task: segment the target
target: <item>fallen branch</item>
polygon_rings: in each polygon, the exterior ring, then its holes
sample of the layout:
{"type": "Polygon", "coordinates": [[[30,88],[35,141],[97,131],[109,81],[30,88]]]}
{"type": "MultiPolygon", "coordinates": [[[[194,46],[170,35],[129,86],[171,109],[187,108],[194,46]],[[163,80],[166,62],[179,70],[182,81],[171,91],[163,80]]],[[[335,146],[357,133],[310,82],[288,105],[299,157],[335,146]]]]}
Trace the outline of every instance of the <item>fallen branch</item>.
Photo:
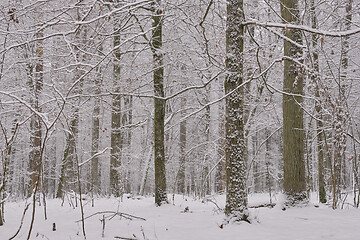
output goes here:
{"type": "Polygon", "coordinates": [[[262,204],[254,206],[250,206],[247,208],[262,208],[267,207],[268,208],[272,208],[277,205],[275,204],[277,203],[269,203],[265,204],[262,204]]]}
{"type": "Polygon", "coordinates": [[[139,240],[136,238],[129,238],[116,236],[114,238],[118,239],[129,240],[139,240]]]}
{"type": "Polygon", "coordinates": [[[214,201],[210,199],[207,198],[203,200],[207,200],[205,201],[210,202],[214,204],[217,208],[217,210],[221,212],[222,211],[225,209],[221,208],[220,208],[218,204],[214,201]]]}
{"type": "MultiPolygon", "coordinates": [[[[111,218],[115,217],[113,216],[118,216],[123,217],[130,220],[136,219],[146,221],[146,219],[141,217],[135,216],[130,214],[118,212],[112,211],[104,211],[102,212],[97,212],[88,216],[84,218],[84,220],[100,214],[111,214],[111,218]]],[[[79,222],[82,220],[78,220],[75,222],[79,222]]],[[[107,218],[110,216],[106,217],[107,218]]]]}

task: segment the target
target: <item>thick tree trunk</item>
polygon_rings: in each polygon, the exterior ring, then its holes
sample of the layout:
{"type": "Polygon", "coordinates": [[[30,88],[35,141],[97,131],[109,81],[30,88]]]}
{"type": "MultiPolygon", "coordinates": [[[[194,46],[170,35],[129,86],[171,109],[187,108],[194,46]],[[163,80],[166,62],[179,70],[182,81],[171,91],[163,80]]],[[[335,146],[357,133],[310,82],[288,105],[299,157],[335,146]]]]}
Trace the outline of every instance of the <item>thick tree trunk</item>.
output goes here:
{"type": "Polygon", "coordinates": [[[164,97],[164,72],[162,46],[162,33],[163,13],[160,7],[161,1],[157,0],[152,5],[152,16],[153,24],[151,48],[153,54],[154,70],[153,74],[154,88],[154,95],[155,93],[154,104],[155,113],[154,118],[154,132],[155,176],[155,202],[159,207],[163,202],[167,202],[166,187],[166,179],[164,137],[164,129],[165,107],[165,100],[160,99],[164,97]]]}
{"type": "Polygon", "coordinates": [[[225,145],[226,169],[227,174],[226,179],[226,184],[227,190],[225,212],[226,215],[237,220],[243,220],[248,221],[247,198],[247,189],[246,182],[247,174],[246,151],[244,127],[244,97],[243,88],[235,89],[243,83],[243,72],[244,26],[240,24],[244,21],[243,0],[229,0],[227,4],[227,17],[226,40],[226,65],[227,73],[225,81],[225,94],[235,91],[226,98],[226,108],[225,137],[226,141],[225,145]]]}
{"type": "MultiPolygon", "coordinates": [[[[283,88],[285,93],[283,96],[283,148],[284,170],[284,190],[288,197],[288,203],[291,205],[306,199],[306,181],[305,174],[304,151],[304,134],[303,111],[300,105],[302,101],[302,97],[292,95],[295,94],[303,94],[303,76],[302,69],[290,60],[284,60],[284,84],[283,88]]],[[[298,6],[299,4],[298,0],[281,0],[281,15],[285,22],[295,24],[299,22],[300,15],[298,6]]],[[[292,58],[298,58],[302,56],[302,50],[288,41],[284,39],[284,56],[292,58]]],[[[285,29],[285,36],[290,39],[302,45],[302,35],[301,30],[285,29]]]]}

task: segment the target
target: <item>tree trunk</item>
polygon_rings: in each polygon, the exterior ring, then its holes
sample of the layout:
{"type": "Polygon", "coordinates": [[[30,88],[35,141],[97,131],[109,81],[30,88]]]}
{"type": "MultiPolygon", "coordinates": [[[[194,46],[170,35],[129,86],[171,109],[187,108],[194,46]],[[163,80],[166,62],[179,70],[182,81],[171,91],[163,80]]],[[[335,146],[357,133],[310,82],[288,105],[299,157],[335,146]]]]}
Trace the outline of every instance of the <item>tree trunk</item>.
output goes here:
{"type": "MultiPolygon", "coordinates": [[[[315,91],[315,96],[318,100],[315,104],[315,108],[318,120],[316,120],[317,132],[317,145],[318,167],[318,179],[319,201],[322,203],[326,203],[326,195],[324,175],[325,168],[324,163],[324,145],[323,134],[324,134],[322,118],[320,99],[320,88],[319,83],[320,79],[319,75],[314,78],[316,84],[315,91]]],[[[318,43],[318,39],[317,35],[313,34],[312,37],[313,54],[314,68],[316,73],[319,74],[319,68],[318,49],[317,51],[318,43]]],[[[317,29],[317,21],[315,4],[314,0],[311,0],[311,8],[312,28],[317,29]]]]}
{"type": "MultiPolygon", "coordinates": [[[[186,120],[180,122],[180,141],[179,145],[180,150],[179,169],[177,184],[177,190],[179,194],[185,194],[185,174],[186,158],[185,154],[186,144],[186,136],[187,132],[186,125],[186,120]]],[[[186,106],[186,97],[183,96],[181,99],[181,105],[184,109],[186,106]]],[[[182,112],[181,117],[185,117],[186,113],[183,109],[182,112]]]]}
{"type": "MultiPolygon", "coordinates": [[[[131,126],[132,122],[132,111],[133,105],[132,107],[133,101],[132,96],[124,96],[123,99],[124,107],[123,105],[122,122],[122,126],[127,127],[123,130],[122,139],[122,146],[123,152],[126,148],[126,153],[125,157],[127,160],[127,168],[126,172],[124,186],[125,184],[124,189],[126,193],[130,193],[131,191],[131,186],[130,181],[131,173],[130,169],[131,159],[130,153],[131,155],[131,146],[132,130],[131,126]]],[[[131,84],[131,79],[128,79],[126,88],[130,88],[131,84]]]]}
{"type": "Polygon", "coordinates": [[[161,0],[157,0],[151,5],[152,13],[153,26],[152,34],[151,49],[153,53],[154,70],[153,74],[154,88],[154,92],[155,96],[154,101],[154,108],[155,112],[154,119],[154,144],[155,178],[155,202],[159,207],[163,202],[167,202],[166,188],[165,159],[164,136],[165,101],[163,98],[164,96],[164,72],[162,46],[162,36],[163,10],[160,8],[161,0]]]}
{"type": "Polygon", "coordinates": [[[57,192],[56,194],[56,198],[63,198],[64,191],[70,190],[74,190],[77,188],[74,184],[76,177],[76,170],[75,165],[77,156],[76,153],[76,141],[78,133],[79,113],[78,114],[79,109],[77,108],[73,114],[69,127],[69,131],[66,136],[66,144],[63,156],[60,175],[57,192]]]}
{"type": "MultiPolygon", "coordinates": [[[[34,113],[30,120],[30,143],[29,164],[30,182],[29,182],[27,195],[30,197],[37,184],[40,184],[40,179],[42,166],[41,151],[42,136],[41,121],[41,117],[34,113]]],[[[40,101],[40,97],[43,86],[43,40],[36,40],[36,58],[35,71],[32,75],[31,73],[29,82],[31,95],[30,103],[35,110],[39,113],[42,111],[40,101]]],[[[37,38],[42,38],[44,34],[43,30],[40,30],[36,35],[37,38]]]]}
{"type": "MultiPolygon", "coordinates": [[[[284,190],[287,195],[289,204],[292,205],[306,199],[306,183],[305,174],[304,151],[304,146],[303,111],[300,105],[302,101],[302,97],[291,95],[294,94],[303,94],[303,74],[301,68],[292,61],[290,60],[284,60],[284,83],[283,87],[285,94],[283,96],[283,148],[284,170],[284,190]]],[[[299,3],[298,0],[281,0],[281,15],[285,22],[288,23],[295,24],[299,22],[300,16],[298,7],[299,3]]],[[[298,58],[302,56],[302,50],[288,41],[284,39],[284,56],[292,58],[298,58]]],[[[302,45],[302,34],[300,30],[289,29],[285,29],[285,36],[290,39],[302,45]]]]}
{"type": "Polygon", "coordinates": [[[225,81],[225,94],[235,91],[226,98],[226,109],[225,136],[226,142],[225,146],[226,170],[227,174],[226,179],[226,188],[227,186],[225,213],[228,217],[241,221],[241,220],[248,221],[247,198],[247,185],[246,187],[247,174],[246,151],[244,127],[244,97],[243,88],[235,89],[243,83],[243,68],[244,28],[241,24],[244,20],[243,0],[229,0],[227,4],[226,50],[226,65],[227,73],[225,81]]]}
{"type": "MultiPolygon", "coordinates": [[[[66,134],[66,143],[62,161],[60,177],[57,191],[56,196],[58,198],[62,198],[64,191],[72,190],[76,191],[77,187],[75,183],[76,181],[76,174],[77,168],[76,163],[78,160],[76,149],[79,123],[80,100],[81,98],[79,97],[74,104],[71,114],[67,120],[71,120],[68,126],[68,130],[69,130],[66,134]]],[[[76,66],[75,69],[74,81],[78,80],[83,75],[84,71],[80,69],[80,66],[76,66]]],[[[75,35],[75,39],[79,39],[81,35],[85,40],[86,38],[87,32],[85,28],[82,33],[80,28],[75,35]]],[[[83,61],[85,57],[81,53],[77,46],[75,46],[76,55],[77,61],[83,61]]],[[[82,81],[73,90],[74,95],[81,95],[82,91],[82,81]]],[[[80,19],[80,16],[77,17],[80,19]]]]}
{"type": "MultiPolygon", "coordinates": [[[[100,137],[100,97],[102,80],[101,69],[98,69],[98,73],[97,74],[94,82],[95,84],[95,94],[93,111],[92,122],[92,139],[91,152],[91,156],[94,156],[99,151],[100,137]]],[[[91,163],[91,186],[92,194],[98,194],[100,189],[100,183],[99,176],[100,178],[99,163],[99,158],[100,157],[96,156],[92,158],[91,163]]]]}
{"type": "Polygon", "coordinates": [[[110,182],[111,192],[115,197],[119,197],[121,195],[119,169],[121,165],[122,144],[121,123],[121,96],[115,94],[120,92],[120,59],[121,55],[120,48],[120,30],[118,26],[116,26],[117,23],[115,22],[113,42],[113,47],[117,48],[114,52],[113,74],[114,82],[114,94],[112,98],[111,133],[111,145],[110,168],[110,182]]]}

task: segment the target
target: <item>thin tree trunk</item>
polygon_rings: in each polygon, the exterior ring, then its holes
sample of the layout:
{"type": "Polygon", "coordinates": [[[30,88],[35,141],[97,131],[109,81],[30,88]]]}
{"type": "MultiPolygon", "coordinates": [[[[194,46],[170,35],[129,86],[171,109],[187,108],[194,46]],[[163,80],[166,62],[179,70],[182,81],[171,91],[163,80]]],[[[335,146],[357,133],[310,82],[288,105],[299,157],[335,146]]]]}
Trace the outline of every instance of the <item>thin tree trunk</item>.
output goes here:
{"type": "Polygon", "coordinates": [[[76,189],[74,184],[71,184],[75,181],[76,173],[75,165],[76,151],[76,140],[78,135],[79,115],[79,111],[78,107],[74,111],[69,127],[69,131],[66,136],[66,144],[62,161],[60,176],[58,187],[56,195],[56,198],[63,198],[64,191],[70,190],[74,190],[76,189]]]}
{"type": "MultiPolygon", "coordinates": [[[[34,113],[30,120],[30,143],[29,164],[30,182],[29,182],[27,195],[30,196],[33,192],[40,179],[42,166],[41,151],[42,136],[41,121],[41,117],[34,113]]],[[[39,113],[43,112],[42,111],[40,101],[40,96],[42,91],[43,85],[43,68],[44,70],[43,61],[43,40],[37,40],[35,52],[36,52],[36,58],[35,71],[31,77],[29,81],[31,95],[30,103],[35,110],[39,113]]],[[[45,35],[42,29],[35,36],[40,39],[45,35]]]]}
{"type": "Polygon", "coordinates": [[[145,189],[147,181],[149,169],[151,160],[152,160],[153,154],[153,147],[151,143],[147,158],[145,160],[144,170],[143,170],[141,183],[140,188],[139,194],[143,196],[145,192],[145,189]]]}
{"type": "MultiPolygon", "coordinates": [[[[99,68],[98,71],[95,81],[94,80],[95,86],[95,94],[96,96],[94,100],[92,128],[92,139],[91,152],[91,156],[94,156],[99,151],[100,135],[100,98],[102,79],[101,71],[99,68]]],[[[99,179],[100,175],[99,166],[99,158],[100,157],[96,156],[92,158],[91,163],[91,185],[92,194],[98,194],[100,189],[100,183],[99,179]]]]}
{"type": "Polygon", "coordinates": [[[121,96],[115,94],[120,92],[120,63],[121,54],[120,49],[120,30],[115,21],[113,41],[113,47],[117,48],[114,52],[113,74],[114,82],[114,91],[115,95],[113,95],[112,100],[111,130],[111,145],[110,168],[110,182],[111,192],[115,197],[119,197],[122,191],[120,188],[120,169],[121,163],[122,145],[121,122],[121,96]]]}
{"type": "MultiPolygon", "coordinates": [[[[68,125],[68,131],[66,135],[66,143],[62,161],[60,177],[57,191],[56,196],[58,198],[63,198],[63,193],[68,190],[72,190],[76,191],[77,187],[75,183],[76,181],[76,163],[77,157],[76,148],[77,140],[79,129],[79,115],[81,98],[79,97],[74,104],[74,106],[72,109],[71,115],[66,119],[71,121],[68,125]]],[[[86,28],[84,29],[80,28],[75,34],[75,39],[77,40],[81,38],[86,39],[87,32],[86,28]]],[[[81,52],[77,45],[73,48],[76,52],[76,61],[79,62],[83,61],[85,57],[81,52]]],[[[84,73],[84,71],[80,69],[79,65],[75,67],[74,81],[78,80],[84,73]]],[[[73,90],[74,95],[81,95],[82,91],[82,81],[73,90]]],[[[78,20],[81,18],[78,14],[78,20]]]]}
{"type": "MultiPolygon", "coordinates": [[[[178,193],[183,194],[185,194],[185,174],[186,158],[185,154],[186,144],[186,136],[187,132],[186,125],[186,120],[185,120],[181,122],[180,123],[180,141],[179,145],[180,149],[179,170],[177,184],[177,189],[178,193]]],[[[186,97],[183,96],[181,99],[181,104],[182,108],[186,108],[186,101],[187,103],[186,97]]],[[[183,118],[186,114],[185,110],[182,110],[182,116],[183,118]]]]}
{"type": "MultiPolygon", "coordinates": [[[[342,70],[340,78],[341,79],[340,86],[340,107],[347,106],[346,91],[347,84],[346,82],[348,74],[349,62],[350,41],[350,37],[347,36],[342,39],[341,53],[342,55],[342,60],[341,64],[342,66],[342,70]]],[[[350,185],[350,178],[346,172],[348,168],[347,166],[347,162],[345,158],[345,148],[343,151],[341,160],[342,178],[341,176],[343,188],[346,189],[346,187],[350,185]]],[[[353,0],[346,0],[345,7],[345,29],[346,31],[351,29],[352,17],[352,6],[353,0]]],[[[343,132],[342,134],[344,138],[342,144],[346,147],[346,135],[345,131],[347,124],[347,120],[345,117],[343,124],[343,132]]],[[[346,109],[345,115],[349,115],[346,108],[343,109],[346,109]]]]}
{"type": "MultiPolygon", "coordinates": [[[[322,203],[326,203],[326,195],[324,175],[325,168],[324,163],[324,153],[323,126],[321,109],[321,105],[319,101],[316,101],[315,106],[316,113],[319,120],[316,120],[317,132],[317,145],[318,167],[318,179],[319,201],[322,203]]],[[[314,66],[315,72],[319,74],[319,63],[317,47],[318,47],[318,39],[317,35],[313,34],[312,36],[313,56],[314,66]]],[[[317,29],[317,18],[315,4],[314,0],[311,0],[311,8],[312,28],[317,29]]],[[[320,76],[315,76],[316,87],[315,88],[315,96],[318,100],[320,97],[320,87],[318,83],[320,80],[320,76]]]]}
{"type": "MultiPolygon", "coordinates": [[[[127,194],[131,192],[131,183],[130,185],[131,172],[129,167],[131,163],[131,156],[130,158],[131,150],[132,128],[131,129],[132,119],[133,115],[132,117],[133,100],[132,96],[124,96],[123,99],[124,107],[122,116],[122,125],[126,127],[123,132],[123,140],[122,138],[123,149],[126,149],[126,156],[128,169],[127,167],[126,172],[126,182],[124,183],[125,187],[124,188],[127,194]]],[[[127,79],[127,88],[130,88],[131,84],[131,79],[127,79]]]]}
{"type": "Polygon", "coordinates": [[[154,101],[154,109],[155,113],[154,118],[154,139],[155,183],[155,202],[159,207],[163,202],[167,202],[166,187],[165,158],[164,135],[165,102],[162,98],[164,97],[164,68],[163,64],[162,41],[162,33],[163,13],[161,7],[161,0],[155,0],[151,7],[152,11],[153,28],[152,33],[151,49],[153,53],[154,70],[153,74],[154,88],[154,92],[155,96],[154,101]]]}
{"type": "MultiPolygon", "coordinates": [[[[346,186],[345,152],[346,150],[346,129],[348,113],[344,107],[347,106],[345,89],[346,89],[347,70],[349,63],[348,55],[349,47],[349,37],[345,37],[342,39],[341,52],[341,64],[342,70],[340,74],[338,86],[338,90],[339,94],[338,99],[336,99],[336,105],[334,109],[332,127],[334,135],[333,134],[334,150],[333,173],[333,177],[332,181],[333,185],[333,201],[332,205],[333,209],[337,208],[341,197],[341,191],[342,183],[346,186]]],[[[352,14],[352,0],[347,0],[346,5],[345,14],[346,12],[345,20],[346,18],[345,26],[346,30],[349,30],[351,26],[352,14]]]]}

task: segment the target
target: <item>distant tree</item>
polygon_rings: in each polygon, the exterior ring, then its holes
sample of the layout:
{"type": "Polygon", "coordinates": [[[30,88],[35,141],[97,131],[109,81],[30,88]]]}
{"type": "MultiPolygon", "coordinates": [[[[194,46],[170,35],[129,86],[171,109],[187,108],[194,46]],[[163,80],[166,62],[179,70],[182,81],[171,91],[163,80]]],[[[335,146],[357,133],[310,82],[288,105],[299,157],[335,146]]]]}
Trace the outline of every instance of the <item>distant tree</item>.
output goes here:
{"type": "MultiPolygon", "coordinates": [[[[64,195],[64,191],[75,190],[76,188],[75,182],[76,180],[76,168],[77,170],[76,162],[78,161],[77,148],[77,140],[79,132],[79,126],[80,96],[82,93],[83,82],[82,81],[76,84],[72,90],[72,93],[77,96],[72,106],[69,114],[66,118],[67,129],[66,133],[65,148],[63,153],[60,173],[60,177],[56,194],[56,198],[62,198],[64,195]]],[[[87,31],[83,26],[76,29],[74,37],[76,43],[73,47],[74,56],[74,61],[77,63],[74,70],[74,74],[72,77],[73,81],[75,82],[82,78],[84,71],[81,67],[80,63],[84,61],[85,55],[81,51],[81,47],[83,47],[85,38],[86,40],[87,31]]],[[[81,16],[79,11],[76,11],[77,19],[80,20],[81,16]]]]}
{"type": "MultiPolygon", "coordinates": [[[[99,164],[99,157],[95,155],[99,152],[100,136],[100,96],[94,98],[94,102],[92,118],[92,136],[91,153],[92,157],[91,166],[91,190],[93,195],[99,193],[100,187],[100,182],[99,175],[100,177],[99,164]]],[[[94,82],[95,86],[95,95],[100,95],[101,91],[102,79],[102,70],[99,66],[96,73],[94,82]]]]}
{"type": "MultiPolygon", "coordinates": [[[[180,122],[180,138],[179,145],[180,150],[179,167],[177,183],[177,189],[178,193],[183,194],[185,194],[185,177],[186,155],[185,151],[186,147],[186,139],[187,133],[186,124],[186,120],[184,120],[180,122]]],[[[181,98],[181,102],[182,108],[186,106],[187,101],[185,96],[184,96],[182,97],[181,98]]],[[[183,109],[181,116],[184,117],[186,113],[183,109]]]]}
{"type": "MultiPolygon", "coordinates": [[[[110,184],[111,192],[115,197],[119,197],[122,191],[120,188],[120,168],[121,164],[122,144],[121,119],[121,95],[114,94],[112,97],[111,122],[111,144],[110,167],[110,184]]],[[[119,19],[115,14],[114,20],[114,24],[113,28],[114,32],[113,39],[114,54],[113,63],[113,89],[114,93],[120,92],[121,71],[120,62],[121,57],[120,40],[120,26],[119,19]]]]}

